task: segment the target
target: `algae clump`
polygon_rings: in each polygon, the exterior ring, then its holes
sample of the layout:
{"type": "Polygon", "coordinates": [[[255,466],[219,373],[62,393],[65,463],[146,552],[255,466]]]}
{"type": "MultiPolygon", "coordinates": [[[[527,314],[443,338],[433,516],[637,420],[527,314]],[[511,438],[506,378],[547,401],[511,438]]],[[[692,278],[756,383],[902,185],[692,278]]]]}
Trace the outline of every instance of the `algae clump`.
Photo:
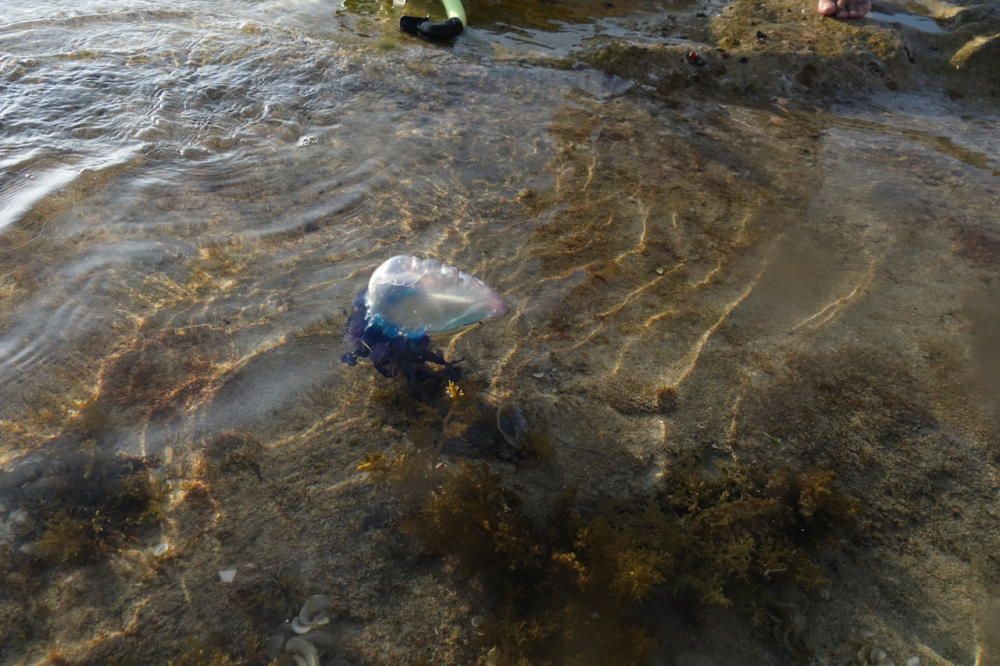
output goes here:
{"type": "Polygon", "coordinates": [[[554,497],[529,498],[515,491],[486,463],[437,464],[429,451],[410,451],[391,457],[379,454],[361,465],[396,498],[402,513],[402,529],[416,540],[424,553],[443,556],[450,565],[477,581],[493,604],[492,615],[481,630],[491,663],[637,664],[644,661],[655,644],[640,610],[655,599],[712,605],[738,604],[752,614],[766,605],[770,590],[792,586],[807,590],[827,581],[813,555],[818,547],[852,524],[858,503],[835,490],[832,473],[808,471],[797,474],[784,470],[766,480],[733,463],[706,469],[693,457],[679,458],[664,474],[653,491],[614,505],[589,507],[570,491],[554,497]]]}
{"type": "Polygon", "coordinates": [[[151,464],[142,459],[105,453],[86,443],[79,450],[68,455],[66,460],[55,466],[40,478],[22,490],[21,505],[39,526],[33,542],[25,551],[42,563],[55,564],[81,564],[95,561],[104,554],[115,551],[121,544],[161,521],[166,500],[166,485],[152,473],[151,464]]]}

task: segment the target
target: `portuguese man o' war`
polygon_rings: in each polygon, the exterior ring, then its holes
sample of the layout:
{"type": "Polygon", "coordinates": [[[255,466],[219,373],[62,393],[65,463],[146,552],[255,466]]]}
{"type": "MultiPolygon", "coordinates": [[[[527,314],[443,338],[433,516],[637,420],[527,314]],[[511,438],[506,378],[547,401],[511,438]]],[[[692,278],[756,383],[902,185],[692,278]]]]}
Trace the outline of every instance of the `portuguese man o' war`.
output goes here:
{"type": "Polygon", "coordinates": [[[502,297],[479,279],[437,260],[398,255],[386,260],[371,275],[367,289],[357,297],[346,327],[346,336],[355,349],[343,356],[341,361],[354,366],[359,358],[369,358],[374,366],[382,375],[389,377],[401,374],[414,381],[420,381],[431,374],[425,364],[432,363],[450,369],[455,365],[431,348],[431,336],[453,333],[472,325],[506,315],[510,308],[502,297]]]}

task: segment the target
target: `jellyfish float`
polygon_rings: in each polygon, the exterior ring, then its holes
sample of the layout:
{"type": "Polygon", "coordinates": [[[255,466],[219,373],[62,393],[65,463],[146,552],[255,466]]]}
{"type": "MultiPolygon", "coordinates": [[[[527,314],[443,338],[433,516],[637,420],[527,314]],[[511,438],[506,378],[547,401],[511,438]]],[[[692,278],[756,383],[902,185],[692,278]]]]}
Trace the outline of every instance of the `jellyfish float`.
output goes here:
{"type": "Polygon", "coordinates": [[[402,375],[412,382],[420,382],[436,374],[428,367],[428,363],[441,366],[447,378],[457,377],[457,366],[432,349],[432,337],[450,334],[485,321],[505,316],[510,308],[499,294],[480,280],[458,269],[435,260],[399,255],[386,260],[371,275],[367,289],[357,297],[346,327],[346,336],[353,349],[340,359],[352,367],[361,358],[368,358],[377,371],[387,377],[402,375]]]}

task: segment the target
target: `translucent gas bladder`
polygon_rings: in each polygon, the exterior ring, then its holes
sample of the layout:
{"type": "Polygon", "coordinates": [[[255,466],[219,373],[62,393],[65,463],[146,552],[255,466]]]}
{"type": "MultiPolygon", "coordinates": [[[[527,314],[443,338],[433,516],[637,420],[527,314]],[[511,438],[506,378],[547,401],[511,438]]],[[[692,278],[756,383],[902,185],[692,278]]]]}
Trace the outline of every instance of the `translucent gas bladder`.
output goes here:
{"type": "Polygon", "coordinates": [[[456,268],[433,259],[422,259],[407,255],[397,255],[382,263],[371,275],[366,291],[356,299],[353,313],[348,320],[346,334],[355,349],[342,357],[343,362],[353,365],[361,358],[369,358],[378,371],[387,376],[403,373],[412,379],[419,379],[428,362],[446,366],[450,366],[441,355],[430,348],[430,336],[452,333],[477,323],[505,316],[510,311],[506,301],[495,291],[479,279],[456,268]]]}
{"type": "Polygon", "coordinates": [[[390,335],[420,336],[453,332],[473,324],[507,315],[509,307],[502,297],[479,279],[456,268],[432,259],[422,259],[406,255],[399,255],[387,260],[376,269],[371,276],[365,298],[370,324],[380,326],[390,335]]]}

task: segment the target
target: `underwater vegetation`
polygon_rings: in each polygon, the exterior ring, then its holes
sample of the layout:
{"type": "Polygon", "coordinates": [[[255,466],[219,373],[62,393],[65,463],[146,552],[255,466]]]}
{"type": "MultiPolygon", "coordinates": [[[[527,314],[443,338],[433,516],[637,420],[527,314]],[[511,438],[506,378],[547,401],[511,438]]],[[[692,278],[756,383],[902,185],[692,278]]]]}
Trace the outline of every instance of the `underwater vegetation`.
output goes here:
{"type": "Polygon", "coordinates": [[[296,614],[304,588],[298,577],[287,571],[279,571],[266,574],[257,579],[253,579],[236,591],[235,599],[238,606],[247,609],[255,631],[267,632],[275,625],[286,622],[291,614],[296,614]]]}
{"type": "MultiPolygon", "coordinates": [[[[34,452],[5,471],[0,471],[0,662],[25,642],[38,640],[49,632],[55,611],[68,603],[61,595],[56,602],[44,592],[51,582],[49,573],[62,574],[69,567],[94,565],[161,523],[167,499],[165,484],[157,478],[155,467],[149,460],[103,452],[92,438],[81,442],[74,436],[55,439],[44,452],[34,452]]],[[[88,567],[86,574],[74,570],[72,578],[77,581],[102,579],[106,575],[88,567]]],[[[47,654],[45,663],[68,663],[54,649],[47,654]]]]}
{"type": "Polygon", "coordinates": [[[353,349],[340,359],[353,367],[359,358],[368,358],[377,371],[386,377],[401,375],[413,382],[422,382],[433,374],[427,364],[440,365],[448,378],[457,379],[460,374],[457,367],[431,348],[431,336],[452,333],[469,326],[506,315],[510,309],[503,298],[480,280],[455,268],[432,259],[420,259],[400,254],[385,261],[371,275],[367,289],[357,297],[344,334],[353,349]]]}
{"type": "Polygon", "coordinates": [[[231,478],[244,473],[251,473],[259,481],[263,481],[264,476],[260,461],[262,446],[252,435],[238,431],[226,431],[213,438],[205,447],[206,475],[209,479],[231,478]]]}
{"type": "Polygon", "coordinates": [[[642,613],[646,604],[672,601],[685,607],[704,605],[736,605],[752,616],[762,616],[773,592],[793,588],[805,591],[827,582],[815,556],[819,549],[852,528],[858,502],[834,489],[835,477],[828,472],[783,470],[767,479],[733,463],[708,467],[692,456],[675,459],[652,491],[613,505],[588,508],[573,491],[533,500],[513,490],[490,465],[465,460],[443,465],[431,450],[411,449],[392,456],[373,457],[361,465],[375,483],[385,487],[398,503],[403,531],[415,539],[424,553],[442,556],[449,565],[478,583],[493,606],[480,630],[490,664],[642,664],[655,645],[642,613]]]}
{"type": "Polygon", "coordinates": [[[25,547],[20,550],[37,563],[52,565],[90,563],[162,521],[167,489],[156,477],[151,462],[139,458],[115,455],[99,450],[91,439],[76,450],[69,452],[45,469],[39,468],[37,477],[17,488],[12,499],[26,515],[32,528],[24,535],[25,547]]]}
{"type": "Polygon", "coordinates": [[[228,599],[227,606],[235,611],[236,622],[225,627],[204,625],[205,632],[189,637],[178,646],[175,641],[169,647],[177,653],[164,663],[170,666],[319,666],[332,658],[340,646],[331,625],[334,615],[332,598],[324,594],[313,594],[302,601],[302,584],[294,574],[283,572],[253,579],[228,599]]]}
{"type": "MultiPolygon", "coordinates": [[[[419,385],[402,378],[376,386],[370,396],[370,404],[375,407],[373,417],[380,418],[405,431],[408,439],[417,449],[438,451],[447,455],[508,461],[519,464],[534,462],[548,463],[552,460],[551,445],[540,428],[532,428],[520,407],[510,399],[502,400],[488,391],[486,383],[470,376],[459,381],[435,374],[419,385]]],[[[374,459],[383,455],[375,454],[374,459]]]]}
{"type": "Polygon", "coordinates": [[[167,662],[167,666],[237,666],[240,662],[234,659],[223,651],[199,645],[191,645],[182,655],[167,662]]]}

